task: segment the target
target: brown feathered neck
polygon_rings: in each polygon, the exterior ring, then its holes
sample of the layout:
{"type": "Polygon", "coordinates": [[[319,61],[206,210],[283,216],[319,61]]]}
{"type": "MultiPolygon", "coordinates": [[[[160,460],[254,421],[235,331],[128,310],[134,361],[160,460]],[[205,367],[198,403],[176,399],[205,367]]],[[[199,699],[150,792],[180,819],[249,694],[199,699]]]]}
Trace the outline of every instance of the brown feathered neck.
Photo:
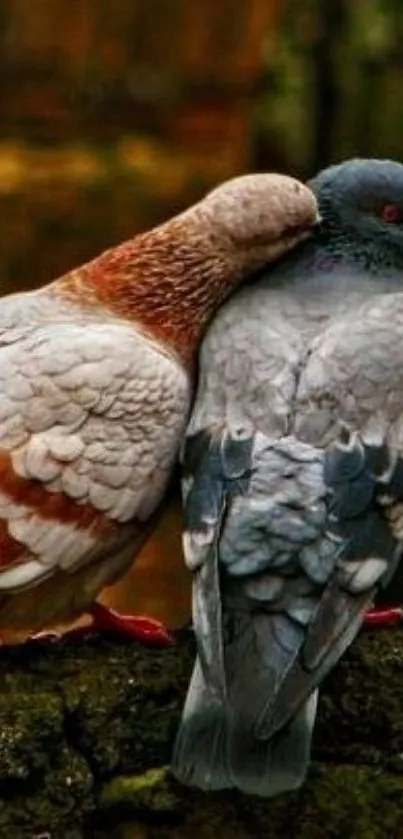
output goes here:
{"type": "Polygon", "coordinates": [[[199,214],[185,212],[171,221],[105,252],[97,258],[57,281],[57,291],[74,302],[81,303],[84,294],[86,303],[97,304],[117,315],[138,325],[180,356],[185,366],[192,367],[196,351],[207,322],[215,309],[241,277],[243,268],[235,249],[223,241],[215,234],[213,225],[200,224],[199,214]]]}

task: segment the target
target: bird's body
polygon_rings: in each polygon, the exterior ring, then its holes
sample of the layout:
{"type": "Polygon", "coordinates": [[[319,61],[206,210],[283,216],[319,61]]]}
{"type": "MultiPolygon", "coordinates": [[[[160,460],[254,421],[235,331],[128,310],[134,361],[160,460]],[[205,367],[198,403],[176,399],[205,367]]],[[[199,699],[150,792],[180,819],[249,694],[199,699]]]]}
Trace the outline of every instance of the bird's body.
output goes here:
{"type": "Polygon", "coordinates": [[[312,194],[294,181],[274,176],[248,176],[223,185],[194,207],[169,222],[114,249],[38,291],[7,297],[0,301],[0,628],[37,629],[77,616],[91,604],[101,588],[123,573],[151,529],[154,515],[166,489],[184,429],[191,400],[194,357],[204,326],[212,311],[249,270],[295,244],[316,222],[316,207],[312,194]],[[234,205],[238,206],[245,239],[234,242],[234,205]],[[242,203],[256,199],[256,212],[247,212],[242,203]],[[270,225],[270,215],[276,207],[278,212],[270,225]],[[260,235],[259,245],[249,239],[260,235]]]}
{"type": "Polygon", "coordinates": [[[396,568],[401,553],[403,483],[399,458],[403,455],[403,376],[401,372],[403,337],[403,230],[392,234],[374,221],[385,205],[403,207],[403,167],[393,163],[356,161],[325,171],[313,184],[325,222],[321,233],[228,302],[211,325],[201,349],[199,386],[184,449],[185,557],[194,574],[194,622],[199,651],[174,752],[173,770],[180,779],[208,790],[234,786],[246,792],[269,796],[301,785],[306,773],[316,709],[318,685],[356,634],[379,586],[384,584],[396,568]],[[353,209],[369,215],[367,229],[354,222],[353,209]],[[337,214],[337,179],[348,184],[337,214]],[[382,232],[387,240],[382,252],[382,232]]]}

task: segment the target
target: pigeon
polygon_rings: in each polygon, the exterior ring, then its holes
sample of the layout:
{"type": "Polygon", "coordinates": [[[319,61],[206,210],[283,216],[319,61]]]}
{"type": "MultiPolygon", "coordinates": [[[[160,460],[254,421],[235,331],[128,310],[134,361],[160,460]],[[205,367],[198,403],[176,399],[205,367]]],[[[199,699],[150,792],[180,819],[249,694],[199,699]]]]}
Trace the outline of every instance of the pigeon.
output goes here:
{"type": "Polygon", "coordinates": [[[39,290],[7,296],[0,300],[0,630],[36,631],[69,621],[85,612],[92,615],[94,628],[120,631],[136,639],[161,642],[169,638],[164,626],[143,616],[120,616],[95,601],[101,589],[123,575],[150,532],[168,484],[186,426],[193,389],[196,350],[209,317],[236,284],[264,262],[280,256],[311,233],[318,220],[316,201],[310,189],[291,178],[273,174],[251,174],[229,180],[178,216],[110,250],[39,290]]]}
{"type": "Polygon", "coordinates": [[[199,384],[183,450],[184,555],[193,576],[193,623],[197,645],[197,656],[173,752],[172,772],[181,782],[207,791],[234,787],[245,793],[269,797],[301,787],[308,770],[320,683],[355,637],[378,590],[392,579],[402,555],[403,520],[403,165],[393,161],[354,159],[326,168],[309,183],[317,198],[322,222],[314,236],[238,291],[215,317],[201,346],[199,384]]]}

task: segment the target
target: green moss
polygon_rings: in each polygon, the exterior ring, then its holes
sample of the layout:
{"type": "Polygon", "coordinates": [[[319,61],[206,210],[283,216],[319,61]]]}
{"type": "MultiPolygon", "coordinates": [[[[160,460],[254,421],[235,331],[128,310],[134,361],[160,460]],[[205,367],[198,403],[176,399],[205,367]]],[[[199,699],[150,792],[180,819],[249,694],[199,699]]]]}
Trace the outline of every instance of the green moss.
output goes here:
{"type": "MultiPolygon", "coordinates": [[[[145,797],[142,804],[155,815],[150,819],[150,812],[142,817],[147,826],[147,839],[191,839],[195,836],[206,839],[219,835],[223,839],[246,839],[252,837],[299,839],[340,839],[343,835],[353,839],[386,839],[403,836],[403,813],[402,802],[403,780],[387,773],[375,773],[366,766],[323,766],[315,765],[305,788],[299,792],[270,801],[244,797],[235,793],[208,795],[193,793],[182,798],[180,809],[183,818],[170,823],[166,818],[155,821],[157,790],[163,790],[168,780],[163,776],[159,779],[154,778],[151,788],[145,785],[144,789],[154,789],[151,798],[145,797]]],[[[136,793],[137,780],[126,778],[115,785],[109,803],[115,807],[124,801],[137,810],[143,789],[136,793]]],[[[132,822],[133,838],[137,835],[134,830],[142,823],[139,816],[132,822]]],[[[126,820],[125,836],[131,837],[129,824],[126,820]]],[[[178,810],[178,802],[175,798],[174,809],[178,810]]]]}
{"type": "Polygon", "coordinates": [[[363,632],[324,684],[322,692],[318,720],[315,731],[314,744],[314,753],[317,758],[345,763],[361,763],[389,768],[398,766],[403,748],[403,642],[401,630],[390,631],[363,632]],[[330,730],[334,736],[328,737],[330,730]]]}
{"type": "MultiPolygon", "coordinates": [[[[64,837],[64,830],[77,824],[76,835],[81,836],[81,825],[89,812],[94,810],[95,802],[93,795],[93,777],[85,760],[72,749],[64,745],[49,760],[47,770],[40,777],[30,776],[25,782],[4,788],[4,796],[0,801],[0,835],[12,839],[32,839],[34,829],[37,834],[49,832],[51,836],[64,837]]],[[[32,748],[33,755],[36,749],[32,748]]]]}
{"type": "Polygon", "coordinates": [[[41,777],[49,762],[50,757],[56,753],[63,741],[63,711],[61,698],[49,692],[44,694],[24,695],[12,699],[9,693],[0,695],[0,791],[7,783],[24,781],[29,779],[41,777]]]}
{"type": "Polygon", "coordinates": [[[112,773],[135,772],[169,761],[173,733],[179,718],[179,709],[190,666],[189,651],[184,647],[183,674],[178,666],[177,650],[146,651],[140,647],[117,642],[90,643],[91,654],[86,659],[86,667],[65,679],[62,685],[70,727],[74,732],[75,743],[82,753],[89,755],[92,768],[98,777],[102,778],[112,773]],[[106,655],[105,643],[111,654],[106,655]]]}
{"type": "Polygon", "coordinates": [[[175,791],[175,786],[168,777],[166,768],[156,768],[139,775],[129,776],[122,776],[114,778],[103,786],[99,800],[102,807],[123,807],[135,810],[146,810],[150,812],[177,812],[181,806],[181,799],[175,791]]]}
{"type": "Polygon", "coordinates": [[[300,825],[294,834],[296,839],[334,839],[345,835],[355,839],[385,839],[389,837],[402,835],[403,825],[403,811],[402,807],[403,787],[403,779],[383,772],[376,773],[368,767],[360,766],[335,766],[326,768],[317,769],[317,774],[301,797],[305,800],[300,818],[300,825]]]}

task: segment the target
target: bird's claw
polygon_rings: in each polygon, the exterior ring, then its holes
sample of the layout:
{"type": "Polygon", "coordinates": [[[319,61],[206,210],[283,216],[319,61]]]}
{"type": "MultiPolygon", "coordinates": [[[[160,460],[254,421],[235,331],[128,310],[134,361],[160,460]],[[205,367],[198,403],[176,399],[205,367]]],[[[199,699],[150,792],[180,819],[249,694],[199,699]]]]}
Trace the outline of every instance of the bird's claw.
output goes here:
{"type": "MultiPolygon", "coordinates": [[[[90,631],[104,632],[114,632],[126,637],[148,644],[161,646],[173,644],[173,639],[163,623],[155,619],[143,616],[121,614],[99,603],[94,603],[88,611],[92,619],[90,627],[90,631]]],[[[88,626],[81,629],[88,632],[88,626]]]]}
{"type": "Polygon", "coordinates": [[[52,643],[62,640],[77,640],[94,633],[112,632],[139,642],[159,646],[165,646],[173,643],[173,639],[163,623],[155,619],[143,616],[121,614],[99,603],[95,603],[88,609],[88,613],[91,618],[91,623],[74,627],[64,632],[42,631],[28,637],[30,642],[48,642],[52,643]]]}

